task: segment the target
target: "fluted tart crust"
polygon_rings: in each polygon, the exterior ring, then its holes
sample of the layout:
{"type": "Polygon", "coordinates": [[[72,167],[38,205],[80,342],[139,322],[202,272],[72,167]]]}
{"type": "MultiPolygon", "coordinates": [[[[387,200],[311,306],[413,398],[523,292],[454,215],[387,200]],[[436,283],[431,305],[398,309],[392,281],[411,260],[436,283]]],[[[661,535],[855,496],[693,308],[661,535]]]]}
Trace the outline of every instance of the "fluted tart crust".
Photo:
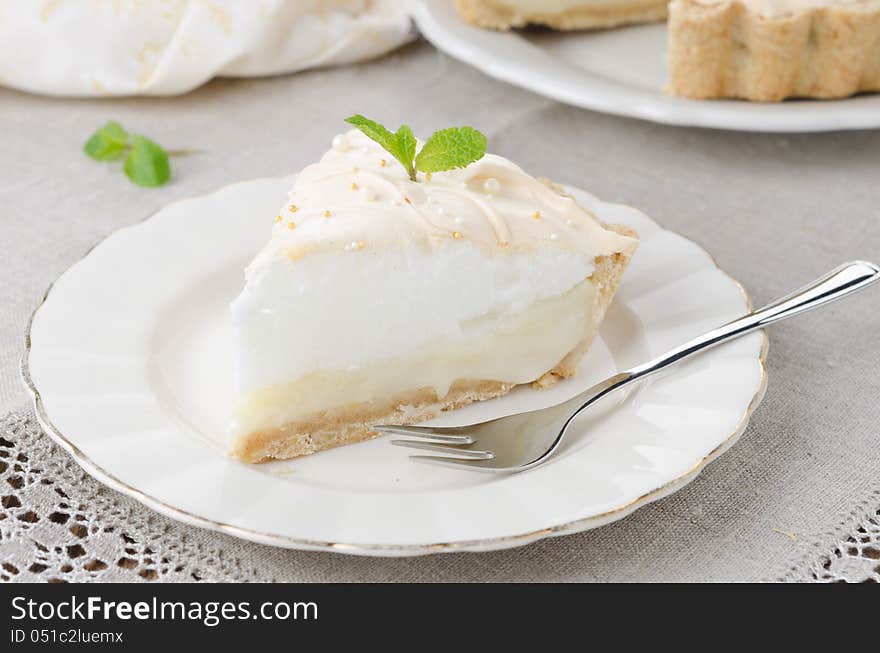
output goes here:
{"type": "Polygon", "coordinates": [[[733,98],[769,102],[792,98],[844,98],[860,92],[880,91],[880,0],[851,1],[812,0],[673,0],[670,5],[669,30],[669,91],[674,94],[698,99],[733,98]]]}

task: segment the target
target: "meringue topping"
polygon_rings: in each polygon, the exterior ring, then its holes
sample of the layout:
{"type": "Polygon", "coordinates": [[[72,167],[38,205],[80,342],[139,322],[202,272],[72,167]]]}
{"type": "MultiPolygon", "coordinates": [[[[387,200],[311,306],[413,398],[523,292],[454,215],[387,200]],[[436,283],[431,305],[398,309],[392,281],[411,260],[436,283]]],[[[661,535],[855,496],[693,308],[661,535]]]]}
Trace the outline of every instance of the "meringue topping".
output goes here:
{"type": "Polygon", "coordinates": [[[285,206],[296,212],[296,230],[291,230],[283,223],[276,224],[271,241],[252,266],[279,255],[297,259],[310,254],[343,249],[352,242],[364,242],[367,252],[387,247],[415,245],[431,250],[452,241],[467,240],[493,253],[523,252],[551,247],[594,257],[633,249],[636,241],[606,229],[590,214],[552,186],[534,178],[505,158],[490,154],[463,169],[419,175],[419,182],[410,180],[403,166],[388,156],[379,145],[355,129],[333,138],[332,147],[317,163],[302,170],[285,206]]]}

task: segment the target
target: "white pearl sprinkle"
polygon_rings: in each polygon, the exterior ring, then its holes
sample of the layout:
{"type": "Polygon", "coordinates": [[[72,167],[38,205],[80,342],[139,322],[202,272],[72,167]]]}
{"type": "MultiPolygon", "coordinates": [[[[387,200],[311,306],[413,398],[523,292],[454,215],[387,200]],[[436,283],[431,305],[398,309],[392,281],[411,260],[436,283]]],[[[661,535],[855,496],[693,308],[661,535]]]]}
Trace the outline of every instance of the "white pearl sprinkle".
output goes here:
{"type": "Polygon", "coordinates": [[[369,148],[366,146],[362,146],[360,149],[361,153],[366,154],[369,152],[369,148]]]}
{"type": "Polygon", "coordinates": [[[374,201],[376,198],[375,192],[371,189],[366,187],[361,187],[359,193],[360,191],[361,196],[365,201],[370,202],[374,201]]]}
{"type": "Polygon", "coordinates": [[[575,224],[574,220],[570,219],[567,219],[566,221],[566,225],[571,226],[572,226],[575,224]]]}
{"type": "Polygon", "coordinates": [[[483,189],[486,194],[493,195],[497,194],[501,189],[500,183],[497,179],[493,178],[487,178],[483,185],[483,189]]]}
{"type": "Polygon", "coordinates": [[[352,241],[352,242],[346,245],[345,244],[344,250],[347,251],[351,251],[359,249],[359,243],[355,241],[352,241]]]}
{"type": "Polygon", "coordinates": [[[463,222],[463,218],[459,216],[458,216],[454,218],[453,222],[458,225],[462,224],[463,222]]]}
{"type": "Polygon", "coordinates": [[[338,134],[333,138],[332,143],[332,149],[339,151],[344,151],[348,150],[348,142],[346,136],[343,134],[338,134]]]}
{"type": "Polygon", "coordinates": [[[558,234],[554,233],[551,233],[549,236],[550,240],[554,240],[554,241],[558,239],[558,234]]]}
{"type": "Polygon", "coordinates": [[[444,207],[439,205],[438,204],[435,208],[435,212],[439,215],[445,215],[446,211],[444,207]]]}

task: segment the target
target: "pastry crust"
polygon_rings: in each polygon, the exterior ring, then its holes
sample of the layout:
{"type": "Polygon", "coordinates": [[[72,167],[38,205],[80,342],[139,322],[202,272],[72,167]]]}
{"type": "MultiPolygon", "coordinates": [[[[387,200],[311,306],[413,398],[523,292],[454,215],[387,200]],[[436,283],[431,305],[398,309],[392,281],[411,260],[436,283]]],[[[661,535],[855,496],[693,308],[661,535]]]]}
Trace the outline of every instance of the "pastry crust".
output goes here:
{"type": "Polygon", "coordinates": [[[631,24],[661,21],[667,17],[667,0],[628,0],[624,2],[609,0],[608,4],[577,7],[562,12],[532,13],[522,13],[493,0],[455,0],[456,8],[465,19],[476,26],[500,30],[507,30],[528,25],[541,25],[560,30],[595,29],[631,24]]]}
{"type": "Polygon", "coordinates": [[[779,101],[789,97],[820,98],[843,98],[859,92],[880,90],[880,0],[869,0],[841,3],[834,0],[772,4],[746,0],[674,0],[670,5],[668,61],[670,78],[668,89],[673,94],[695,98],[737,98],[766,102],[779,101]]]}
{"type": "MultiPolygon", "coordinates": [[[[416,389],[393,397],[381,404],[374,402],[356,404],[329,411],[323,411],[307,418],[288,423],[276,428],[257,431],[236,439],[230,454],[246,462],[257,463],[273,459],[284,459],[296,457],[335,447],[367,440],[378,435],[370,426],[385,424],[412,424],[433,418],[440,412],[457,408],[473,402],[499,397],[510,391],[516,385],[490,380],[460,379],[454,383],[445,397],[439,398],[432,388],[416,389]]],[[[532,383],[537,387],[549,387],[562,378],[567,378],[576,374],[580,362],[590,346],[630,259],[628,254],[616,253],[596,259],[596,268],[592,277],[598,288],[585,332],[581,341],[558,365],[532,383]]],[[[616,225],[605,226],[623,235],[637,237],[636,232],[627,227],[616,225]]]]}

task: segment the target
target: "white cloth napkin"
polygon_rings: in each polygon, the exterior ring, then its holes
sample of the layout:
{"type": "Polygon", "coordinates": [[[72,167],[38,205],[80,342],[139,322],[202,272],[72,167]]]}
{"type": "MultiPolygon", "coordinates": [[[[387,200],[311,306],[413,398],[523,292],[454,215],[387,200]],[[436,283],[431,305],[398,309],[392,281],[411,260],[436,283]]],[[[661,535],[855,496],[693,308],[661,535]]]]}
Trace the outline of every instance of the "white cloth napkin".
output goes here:
{"type": "Polygon", "coordinates": [[[348,63],[378,56],[406,42],[411,36],[410,22],[404,8],[405,0],[0,0],[0,84],[36,93],[69,96],[168,95],[184,93],[217,76],[254,76],[288,73],[318,66],[348,63]]]}

